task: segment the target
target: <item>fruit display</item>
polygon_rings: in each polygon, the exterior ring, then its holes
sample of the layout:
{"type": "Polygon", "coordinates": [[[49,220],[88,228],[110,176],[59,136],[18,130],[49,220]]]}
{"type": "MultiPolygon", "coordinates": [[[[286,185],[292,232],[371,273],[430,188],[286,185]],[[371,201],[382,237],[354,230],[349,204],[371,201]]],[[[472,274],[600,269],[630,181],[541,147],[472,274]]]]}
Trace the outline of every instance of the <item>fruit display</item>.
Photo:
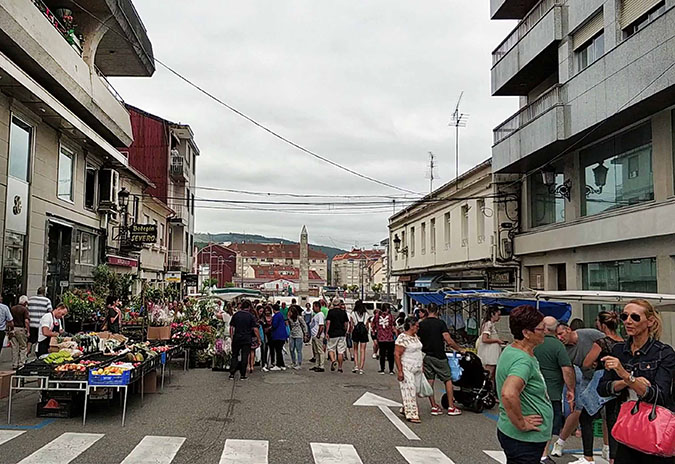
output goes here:
{"type": "Polygon", "coordinates": [[[99,351],[99,345],[100,339],[96,334],[90,333],[92,334],[79,334],[72,337],[73,341],[77,342],[78,348],[85,354],[95,353],[95,352],[99,351]]]}
{"type": "Polygon", "coordinates": [[[53,353],[48,354],[46,358],[44,358],[45,363],[50,364],[61,364],[67,362],[73,361],[72,355],[70,351],[63,350],[53,353]]]}
{"type": "Polygon", "coordinates": [[[57,366],[54,370],[57,372],[86,372],[87,368],[88,367],[84,365],[79,363],[76,364],[72,363],[68,363],[57,366]]]}
{"type": "Polygon", "coordinates": [[[117,366],[112,365],[106,367],[92,370],[91,373],[94,375],[122,375],[127,369],[117,366]]]}
{"type": "Polygon", "coordinates": [[[101,364],[100,361],[88,360],[83,360],[79,362],[79,364],[88,367],[92,367],[101,364]]]}
{"type": "Polygon", "coordinates": [[[142,353],[132,353],[130,352],[126,354],[126,360],[130,362],[143,362],[145,359],[142,353]]]}
{"type": "Polygon", "coordinates": [[[152,351],[161,353],[166,352],[172,349],[172,346],[168,345],[163,345],[165,346],[157,346],[150,348],[152,351]]]}

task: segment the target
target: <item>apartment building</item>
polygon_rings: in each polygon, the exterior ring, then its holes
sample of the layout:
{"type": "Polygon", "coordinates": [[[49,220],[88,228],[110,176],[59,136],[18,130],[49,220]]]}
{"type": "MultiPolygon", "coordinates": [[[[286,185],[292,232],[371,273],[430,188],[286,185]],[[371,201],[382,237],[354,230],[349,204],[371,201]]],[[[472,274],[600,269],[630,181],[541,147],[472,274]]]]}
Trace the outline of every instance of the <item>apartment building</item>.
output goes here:
{"type": "Polygon", "coordinates": [[[0,236],[3,296],[10,305],[22,293],[34,294],[38,286],[47,285],[49,295],[56,299],[65,289],[91,281],[93,268],[100,263],[130,267],[138,264],[123,256],[119,234],[121,218],[118,199],[121,178],[129,179],[142,190],[149,180],[130,167],[128,160],[116,147],[127,147],[132,141],[133,136],[129,114],[119,96],[106,80],[106,76],[150,77],[154,72],[152,48],[142,23],[130,0],[104,1],[92,5],[89,14],[75,4],[43,0],[4,0],[0,6],[0,236]]]}
{"type": "MultiPolygon", "coordinates": [[[[209,244],[197,252],[197,259],[198,271],[201,281],[199,287],[200,290],[203,282],[208,279],[215,279],[217,288],[223,288],[229,283],[234,282],[233,277],[235,273],[236,265],[236,254],[234,250],[219,244],[209,244]]],[[[240,282],[235,283],[240,285],[240,282]]]]}
{"type": "Polygon", "coordinates": [[[134,139],[133,143],[125,150],[128,155],[129,163],[148,177],[154,185],[147,192],[169,208],[173,212],[169,217],[165,240],[168,252],[167,271],[179,271],[185,274],[192,274],[194,269],[194,240],[195,208],[196,162],[200,152],[193,133],[189,125],[175,123],[127,104],[131,117],[134,139]]]}
{"type": "MultiPolygon", "coordinates": [[[[236,276],[239,277],[245,272],[245,267],[254,265],[269,266],[290,266],[296,268],[300,268],[300,244],[266,243],[232,243],[227,246],[236,252],[237,256],[236,276]]],[[[320,251],[314,249],[310,246],[308,251],[309,265],[309,270],[314,271],[325,281],[327,280],[328,266],[328,258],[326,254],[320,251]]]]}
{"type": "MultiPolygon", "coordinates": [[[[297,295],[299,291],[300,283],[300,269],[297,267],[282,265],[249,265],[244,268],[243,278],[236,281],[236,284],[246,288],[258,289],[269,295],[289,295],[289,288],[291,293],[297,295]]],[[[319,296],[320,291],[326,284],[326,280],[321,277],[316,271],[310,269],[308,275],[309,292],[310,296],[319,296]]]]}
{"type": "MultiPolygon", "coordinates": [[[[512,260],[509,216],[513,217],[518,205],[510,194],[496,195],[492,179],[491,161],[487,160],[389,218],[389,236],[392,282],[396,281],[401,285],[403,292],[471,289],[498,289],[517,290],[518,265],[512,260]]],[[[403,295],[399,295],[403,300],[404,309],[409,307],[409,299],[403,295]]]]}
{"type": "Polygon", "coordinates": [[[372,267],[377,261],[382,259],[384,252],[381,250],[370,249],[372,250],[352,249],[350,252],[337,255],[332,258],[332,278],[333,286],[343,287],[345,285],[349,287],[356,285],[360,289],[364,289],[369,292],[373,284],[372,279],[374,273],[372,267]]]}
{"type": "MultiPolygon", "coordinates": [[[[515,30],[493,51],[492,92],[495,96],[508,95],[519,96],[521,109],[494,130],[493,165],[496,180],[502,175],[517,176],[521,194],[519,231],[514,240],[514,252],[522,262],[524,287],[551,290],[600,290],[675,293],[675,177],[674,173],[675,89],[675,0],[491,0],[491,18],[519,20],[515,30]]],[[[601,307],[597,305],[575,305],[574,314],[590,325],[601,307]]],[[[672,312],[664,315],[670,340],[674,334],[672,312]]]]}

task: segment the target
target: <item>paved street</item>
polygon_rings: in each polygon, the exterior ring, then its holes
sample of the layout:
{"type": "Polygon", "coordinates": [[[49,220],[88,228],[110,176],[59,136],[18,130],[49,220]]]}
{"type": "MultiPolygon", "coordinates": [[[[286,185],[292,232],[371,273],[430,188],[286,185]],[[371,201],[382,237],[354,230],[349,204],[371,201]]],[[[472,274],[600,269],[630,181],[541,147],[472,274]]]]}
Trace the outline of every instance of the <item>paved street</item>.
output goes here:
{"type": "MultiPolygon", "coordinates": [[[[43,464],[89,463],[104,464],[134,463],[177,464],[206,463],[234,464],[243,463],[289,463],[350,464],[355,463],[420,464],[479,463],[492,464],[503,461],[489,457],[485,452],[500,450],[495,434],[494,410],[484,414],[465,413],[459,417],[430,417],[428,402],[421,401],[423,424],[409,424],[412,432],[420,440],[410,440],[375,406],[353,406],[366,392],[398,402],[400,398],[396,378],[377,374],[375,360],[369,359],[366,373],[361,376],[350,372],[317,374],[306,370],[255,374],[247,381],[228,381],[226,373],[197,368],[186,373],[176,369],[172,381],[161,394],[146,395],[142,406],[139,395],[130,395],[126,427],[120,427],[121,408],[114,403],[108,410],[107,403],[91,405],[86,427],[82,427],[81,418],[47,421],[35,417],[36,393],[21,393],[13,406],[13,424],[40,427],[32,429],[0,429],[0,463],[43,464]]],[[[571,439],[570,448],[580,448],[580,440],[571,439]]],[[[0,413],[6,414],[6,399],[0,408],[0,413]]],[[[569,462],[573,458],[569,456],[557,462],[569,462]]]]}

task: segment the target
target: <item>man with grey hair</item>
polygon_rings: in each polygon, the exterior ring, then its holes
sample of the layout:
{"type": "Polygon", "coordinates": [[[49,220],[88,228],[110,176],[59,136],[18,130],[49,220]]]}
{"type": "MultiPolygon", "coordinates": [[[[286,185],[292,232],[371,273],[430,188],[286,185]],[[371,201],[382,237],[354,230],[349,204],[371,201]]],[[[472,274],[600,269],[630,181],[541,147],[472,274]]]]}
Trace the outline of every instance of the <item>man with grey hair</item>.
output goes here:
{"type": "Polygon", "coordinates": [[[27,296],[23,295],[19,298],[19,302],[10,309],[14,324],[14,330],[9,332],[10,345],[12,354],[12,369],[21,369],[25,364],[28,350],[27,349],[28,332],[30,325],[30,315],[27,308],[28,300],[27,296]]]}
{"type": "MultiPolygon", "coordinates": [[[[534,354],[539,363],[541,372],[547,387],[547,392],[553,407],[554,415],[552,435],[560,436],[564,421],[562,403],[563,386],[567,386],[566,399],[570,405],[570,409],[574,411],[575,372],[565,346],[556,336],[556,329],[559,323],[554,317],[548,316],[543,319],[545,327],[545,335],[543,343],[534,348],[534,354]]],[[[541,463],[548,463],[553,462],[546,454],[547,446],[541,463]]],[[[554,447],[560,444],[556,442],[554,447]]]]}

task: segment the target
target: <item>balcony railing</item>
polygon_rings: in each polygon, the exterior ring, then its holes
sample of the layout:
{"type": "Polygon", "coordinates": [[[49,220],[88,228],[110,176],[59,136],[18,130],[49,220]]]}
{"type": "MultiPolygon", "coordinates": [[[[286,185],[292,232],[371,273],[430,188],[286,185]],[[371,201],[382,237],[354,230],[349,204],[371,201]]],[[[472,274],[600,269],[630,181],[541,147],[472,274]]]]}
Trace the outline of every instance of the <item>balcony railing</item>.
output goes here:
{"type": "Polygon", "coordinates": [[[33,4],[42,12],[45,17],[71,46],[81,55],[83,51],[82,49],[81,42],[72,25],[66,25],[58,15],[59,10],[67,10],[65,9],[61,9],[53,10],[46,5],[42,0],[32,0],[33,4]]]}
{"type": "Polygon", "coordinates": [[[187,268],[188,266],[188,256],[186,252],[180,251],[172,250],[168,252],[168,265],[169,269],[177,270],[187,268]]]}
{"type": "Polygon", "coordinates": [[[560,90],[561,86],[559,84],[552,87],[538,98],[528,105],[524,107],[511,117],[493,130],[494,144],[499,143],[510,135],[549,110],[555,106],[562,104],[560,96],[560,90]]]}
{"type": "Polygon", "coordinates": [[[556,6],[561,4],[561,0],[541,0],[527,15],[507,37],[492,53],[492,63],[494,67],[508,52],[512,50],[523,37],[547,14],[549,10],[556,6]]]}
{"type": "Polygon", "coordinates": [[[171,154],[170,170],[170,174],[174,179],[183,180],[189,180],[189,168],[184,157],[179,154],[171,154]]]}

